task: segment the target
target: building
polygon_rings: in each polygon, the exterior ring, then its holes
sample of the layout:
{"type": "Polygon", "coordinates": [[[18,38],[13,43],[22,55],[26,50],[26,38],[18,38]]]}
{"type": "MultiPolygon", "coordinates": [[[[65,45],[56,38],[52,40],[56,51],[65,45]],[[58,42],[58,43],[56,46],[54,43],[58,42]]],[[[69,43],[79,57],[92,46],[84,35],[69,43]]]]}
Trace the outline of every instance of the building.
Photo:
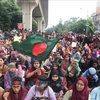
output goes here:
{"type": "Polygon", "coordinates": [[[93,17],[93,20],[94,24],[96,27],[99,33],[100,31],[100,0],[97,2],[96,9],[96,13],[93,17]]]}

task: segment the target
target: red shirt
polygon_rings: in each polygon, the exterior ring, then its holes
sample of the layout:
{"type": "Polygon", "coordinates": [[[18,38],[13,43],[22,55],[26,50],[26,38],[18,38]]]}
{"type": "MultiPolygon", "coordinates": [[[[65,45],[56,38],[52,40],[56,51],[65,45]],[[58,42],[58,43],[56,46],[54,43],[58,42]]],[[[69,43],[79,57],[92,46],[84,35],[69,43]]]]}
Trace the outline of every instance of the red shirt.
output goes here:
{"type": "MultiPolygon", "coordinates": [[[[37,73],[35,74],[34,75],[30,77],[30,79],[36,81],[38,76],[39,76],[37,73]]],[[[28,70],[27,74],[32,72],[36,70],[33,70],[32,68],[28,70]]],[[[44,70],[40,69],[41,71],[41,75],[45,75],[44,70]]]]}

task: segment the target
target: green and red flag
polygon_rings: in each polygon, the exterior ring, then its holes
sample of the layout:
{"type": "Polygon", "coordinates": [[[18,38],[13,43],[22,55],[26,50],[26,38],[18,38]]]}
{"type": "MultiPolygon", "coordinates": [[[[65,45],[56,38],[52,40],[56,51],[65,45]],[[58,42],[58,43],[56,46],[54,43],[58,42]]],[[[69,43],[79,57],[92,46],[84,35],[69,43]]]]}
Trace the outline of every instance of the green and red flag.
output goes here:
{"type": "Polygon", "coordinates": [[[21,42],[16,41],[12,43],[13,48],[17,50],[18,52],[22,54],[27,55],[41,61],[45,61],[49,56],[52,50],[55,46],[59,40],[58,38],[48,39],[47,39],[42,36],[38,34],[33,34],[35,35],[30,36],[25,40],[21,42]]]}
{"type": "Polygon", "coordinates": [[[87,26],[87,36],[89,37],[93,37],[94,32],[93,31],[91,27],[89,26],[87,26]]]}

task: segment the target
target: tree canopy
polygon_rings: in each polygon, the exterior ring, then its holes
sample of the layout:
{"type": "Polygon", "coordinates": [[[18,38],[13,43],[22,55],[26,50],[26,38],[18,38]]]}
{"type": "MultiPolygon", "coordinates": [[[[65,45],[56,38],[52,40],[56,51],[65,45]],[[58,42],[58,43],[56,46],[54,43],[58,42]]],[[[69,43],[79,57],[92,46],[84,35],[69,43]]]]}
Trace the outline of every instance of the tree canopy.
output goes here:
{"type": "MultiPolygon", "coordinates": [[[[22,11],[15,1],[17,0],[0,0],[0,29],[6,30],[10,30],[14,28],[17,28],[18,23],[22,23],[22,11]]],[[[36,31],[37,29],[37,24],[35,20],[33,19],[32,23],[33,21],[33,23],[32,27],[33,25],[33,31],[36,31]]]]}
{"type": "Polygon", "coordinates": [[[87,23],[94,31],[95,29],[95,28],[92,22],[92,18],[91,17],[87,19],[89,20],[78,18],[80,17],[76,18],[78,17],[73,17],[67,20],[63,23],[62,22],[61,18],[59,22],[57,25],[47,29],[46,32],[54,32],[52,31],[59,32],[64,32],[69,33],[67,32],[72,31],[76,33],[82,33],[86,32],[87,23]]]}

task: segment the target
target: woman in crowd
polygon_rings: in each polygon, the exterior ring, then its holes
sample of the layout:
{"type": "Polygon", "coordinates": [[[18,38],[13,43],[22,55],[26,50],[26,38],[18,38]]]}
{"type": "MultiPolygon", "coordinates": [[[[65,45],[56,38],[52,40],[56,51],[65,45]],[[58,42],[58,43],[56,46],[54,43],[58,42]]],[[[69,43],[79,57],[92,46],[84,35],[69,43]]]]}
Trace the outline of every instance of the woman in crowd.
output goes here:
{"type": "Polygon", "coordinates": [[[2,96],[4,92],[4,90],[1,86],[0,88],[0,100],[4,99],[2,97],[2,96]]]}
{"type": "MultiPolygon", "coordinates": [[[[65,92],[68,91],[68,89],[76,80],[77,79],[76,75],[78,72],[76,69],[72,69],[71,71],[67,73],[67,75],[66,75],[66,80],[63,80],[66,81],[66,87],[64,88],[65,92]],[[66,88],[67,87],[67,88],[66,88]]],[[[65,83],[65,82],[64,82],[65,83]]]]}
{"type": "Polygon", "coordinates": [[[19,59],[17,59],[18,52],[16,51],[11,51],[10,56],[10,62],[15,62],[19,59]]]}
{"type": "Polygon", "coordinates": [[[69,66],[71,62],[70,60],[70,56],[71,55],[67,54],[62,61],[61,68],[65,70],[66,71],[69,66]]]}
{"type": "Polygon", "coordinates": [[[79,63],[81,58],[80,52],[76,52],[75,57],[74,55],[74,59],[78,60],[79,63]]]}
{"type": "Polygon", "coordinates": [[[48,59],[46,59],[42,66],[43,66],[44,69],[46,74],[48,74],[49,70],[50,71],[52,64],[53,58],[51,54],[48,59]]]}
{"type": "Polygon", "coordinates": [[[79,64],[79,66],[82,72],[86,71],[88,68],[88,66],[86,62],[86,58],[87,57],[83,56],[80,61],[79,64]]]}
{"type": "Polygon", "coordinates": [[[4,76],[4,85],[5,89],[6,89],[10,88],[12,79],[17,76],[18,76],[22,77],[16,69],[15,63],[11,63],[7,66],[9,66],[9,70],[8,71],[4,76]]]}
{"type": "Polygon", "coordinates": [[[51,73],[51,75],[49,79],[49,85],[53,90],[54,91],[56,96],[58,97],[63,95],[63,87],[65,87],[67,85],[63,86],[63,79],[61,79],[60,75],[58,70],[53,70],[51,73]]]}
{"type": "Polygon", "coordinates": [[[60,69],[59,64],[58,66],[56,62],[52,62],[52,67],[48,74],[48,76],[51,76],[52,71],[54,70],[58,70],[60,77],[64,77],[66,75],[66,71],[64,71],[61,67],[60,69]]]}
{"type": "Polygon", "coordinates": [[[69,89],[66,93],[63,98],[63,100],[92,100],[90,98],[90,94],[88,88],[88,82],[86,78],[82,76],[80,76],[77,80],[69,89]]]}
{"type": "Polygon", "coordinates": [[[61,67],[62,61],[61,56],[59,52],[57,52],[56,55],[55,59],[54,57],[54,62],[56,62],[59,67],[61,67]]]}
{"type": "Polygon", "coordinates": [[[27,71],[26,76],[26,80],[24,81],[26,81],[25,85],[27,89],[28,87],[28,89],[36,83],[37,79],[38,76],[41,75],[45,75],[44,72],[45,71],[40,68],[41,66],[40,62],[38,60],[34,60],[34,62],[32,64],[32,68],[27,71]]]}
{"type": "Polygon", "coordinates": [[[86,55],[86,61],[88,68],[92,67],[93,60],[92,57],[91,53],[88,53],[87,57],[86,55]]]}
{"type": "Polygon", "coordinates": [[[97,57],[97,51],[98,50],[94,49],[92,51],[92,59],[96,59],[97,57]]]}
{"type": "Polygon", "coordinates": [[[69,72],[73,69],[77,70],[78,72],[76,75],[77,78],[81,73],[81,69],[80,69],[78,61],[75,59],[74,59],[70,65],[67,70],[69,72]]]}
{"type": "Polygon", "coordinates": [[[5,60],[3,57],[0,57],[0,85],[3,89],[4,87],[4,76],[8,71],[8,66],[4,64],[5,60]]]}

